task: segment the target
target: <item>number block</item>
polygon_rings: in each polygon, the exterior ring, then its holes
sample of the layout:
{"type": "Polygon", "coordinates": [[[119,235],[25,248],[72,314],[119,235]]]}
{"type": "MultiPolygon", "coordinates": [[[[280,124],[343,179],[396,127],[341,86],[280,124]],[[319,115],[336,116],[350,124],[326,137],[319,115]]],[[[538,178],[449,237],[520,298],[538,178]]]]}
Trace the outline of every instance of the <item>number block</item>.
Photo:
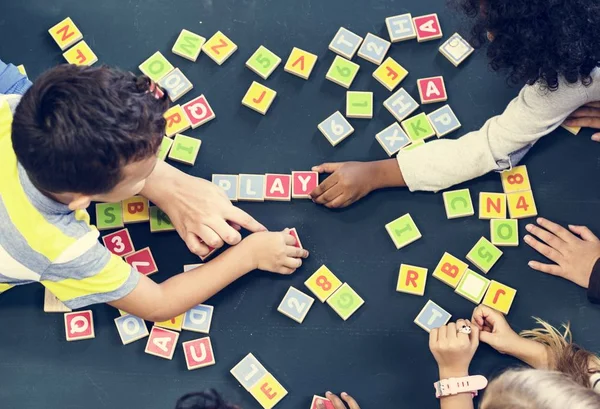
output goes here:
{"type": "Polygon", "coordinates": [[[467,264],[457,258],[446,252],[442,257],[432,275],[434,277],[455,289],[468,268],[467,264]]]}
{"type": "Polygon", "coordinates": [[[195,332],[208,334],[210,330],[214,310],[213,306],[203,304],[199,304],[185,313],[183,318],[182,329],[185,330],[195,332]]]}
{"type": "Polygon", "coordinates": [[[158,268],[154,259],[151,251],[149,247],[146,247],[131,254],[124,257],[125,261],[138,271],[138,272],[147,276],[158,272],[158,268]]]}
{"type": "Polygon", "coordinates": [[[193,166],[199,153],[201,145],[201,140],[190,137],[180,134],[176,134],[172,146],[168,155],[168,158],[178,162],[193,166]]]}
{"type": "Polygon", "coordinates": [[[304,320],[314,302],[313,298],[291,286],[288,290],[277,309],[277,311],[284,315],[301,324],[304,320]]]}
{"type": "Polygon", "coordinates": [[[390,157],[397,153],[401,149],[406,146],[410,144],[410,140],[404,131],[398,123],[394,122],[394,123],[383,130],[377,134],[376,134],[375,138],[390,157]]]}
{"type": "Polygon", "coordinates": [[[297,199],[310,199],[310,193],[318,186],[319,182],[319,176],[318,172],[310,171],[292,171],[292,198],[297,199]]]}
{"type": "Polygon", "coordinates": [[[173,65],[158,51],[142,63],[139,67],[140,71],[154,81],[158,82],[166,75],[174,69],[173,65]]]}
{"type": "Polygon", "coordinates": [[[237,195],[239,201],[245,201],[264,202],[265,182],[265,175],[239,174],[239,182],[237,195]]]}
{"type": "Polygon", "coordinates": [[[373,93],[366,91],[347,91],[346,106],[346,117],[351,118],[356,118],[371,119],[373,116],[373,93]]]}
{"type": "Polygon", "coordinates": [[[475,245],[467,255],[466,258],[483,272],[487,274],[504,253],[484,237],[482,237],[475,245]]]}
{"type": "Polygon", "coordinates": [[[398,122],[401,122],[416,110],[419,108],[419,105],[410,95],[404,88],[400,88],[400,89],[390,96],[383,104],[386,109],[395,117],[398,122]]]}
{"type": "Polygon", "coordinates": [[[455,290],[455,293],[478,305],[483,298],[490,284],[490,280],[471,270],[468,268],[455,290]]]}
{"type": "Polygon", "coordinates": [[[242,100],[242,104],[247,107],[251,109],[264,115],[266,114],[277,94],[277,92],[257,82],[253,82],[248,90],[242,100]]]}
{"type": "Polygon", "coordinates": [[[156,322],[155,321],[154,326],[177,331],[181,331],[182,329],[183,322],[184,318],[184,314],[181,314],[168,320],[160,322],[156,322]]]}
{"type": "Polygon", "coordinates": [[[358,51],[358,56],[377,65],[380,65],[384,59],[391,45],[391,43],[371,33],[368,33],[365,38],[364,41],[358,51]]]}
{"type": "Polygon", "coordinates": [[[269,50],[265,47],[261,45],[248,60],[246,63],[246,67],[248,68],[265,80],[270,76],[283,60],[274,53],[269,50]]]}
{"type": "Polygon", "coordinates": [[[191,124],[183,109],[180,105],[174,105],[166,111],[163,115],[166,121],[166,125],[165,134],[167,137],[171,137],[186,130],[190,128],[191,124]]]}
{"type": "Polygon", "coordinates": [[[229,200],[233,201],[237,201],[238,199],[237,195],[239,178],[238,175],[212,174],[212,182],[224,190],[229,200]]]}
{"type": "Polygon", "coordinates": [[[305,285],[323,304],[343,283],[324,265],[322,265],[314,274],[305,281],[305,285]]]}
{"type": "Polygon", "coordinates": [[[207,40],[203,37],[186,29],[182,29],[177,39],[172,48],[172,52],[177,55],[187,59],[194,62],[196,61],[201,51],[203,45],[207,40]]]}
{"type": "Polygon", "coordinates": [[[145,353],[166,359],[171,360],[174,354],[177,342],[180,334],[177,332],[155,326],[153,326],[150,332],[149,338],[145,349],[145,353]]]}
{"type": "Polygon", "coordinates": [[[436,135],[434,130],[425,113],[424,112],[405,120],[401,122],[403,128],[412,142],[423,140],[427,139],[436,135]]]}
{"type": "Polygon", "coordinates": [[[447,94],[444,80],[442,76],[438,76],[436,77],[432,77],[420,79],[417,80],[417,84],[420,97],[422,104],[427,104],[446,101],[448,97],[447,94]]]}
{"type": "Polygon", "coordinates": [[[123,345],[127,345],[131,343],[146,337],[150,335],[144,320],[132,315],[126,314],[118,317],[114,320],[118,332],[123,345]]]}
{"type": "Polygon", "coordinates": [[[123,257],[130,254],[134,252],[135,250],[134,246],[127,228],[123,229],[115,232],[102,237],[103,242],[105,247],[112,253],[120,257],[123,257]]]}
{"type": "Polygon", "coordinates": [[[302,249],[303,249],[303,247],[298,234],[296,228],[292,228],[289,230],[289,234],[295,239],[294,247],[296,247],[302,249]]]}
{"type": "Polygon", "coordinates": [[[392,92],[403,80],[408,74],[408,71],[393,59],[393,58],[389,57],[373,72],[373,77],[387,89],[392,92]]]}
{"type": "Polygon", "coordinates": [[[393,43],[403,41],[414,39],[418,36],[417,35],[413,22],[412,15],[409,13],[405,14],[389,17],[385,20],[391,42],[393,43]]]}
{"type": "Polygon", "coordinates": [[[250,353],[240,361],[230,372],[247,391],[250,391],[253,386],[257,385],[259,381],[268,373],[261,363],[256,359],[252,353],[250,353]]]}
{"type": "Polygon", "coordinates": [[[479,199],[479,219],[485,220],[492,219],[506,219],[507,209],[506,194],[498,193],[494,193],[480,192],[479,199]]]}
{"type": "Polygon", "coordinates": [[[65,305],[45,287],[44,294],[44,312],[49,313],[58,313],[71,312],[72,310],[65,305]]]}
{"type": "Polygon", "coordinates": [[[471,216],[475,213],[469,189],[460,189],[462,190],[448,191],[443,193],[444,206],[445,206],[447,218],[452,219],[471,216]]]}
{"type": "Polygon", "coordinates": [[[181,106],[185,114],[193,129],[194,129],[208,122],[216,117],[216,115],[210,105],[208,101],[204,95],[201,95],[181,106]]]}
{"type": "Polygon", "coordinates": [[[101,231],[124,227],[123,215],[123,211],[121,203],[97,203],[95,206],[96,221],[96,225],[97,229],[101,231]]]}
{"type": "Polygon", "coordinates": [[[427,275],[428,270],[425,268],[405,264],[401,264],[399,274],[396,291],[399,292],[421,296],[423,296],[425,291],[427,275]]]}
{"type": "Polygon", "coordinates": [[[189,80],[181,71],[179,68],[176,68],[163,77],[158,83],[161,88],[166,91],[171,101],[175,102],[193,88],[193,84],[189,80]]]}
{"type": "Polygon", "coordinates": [[[413,18],[413,23],[416,31],[417,37],[418,42],[424,42],[442,38],[443,35],[440,23],[437,14],[433,13],[433,14],[426,15],[413,18]]]}
{"type": "Polygon", "coordinates": [[[415,141],[406,146],[401,149],[401,151],[408,151],[413,150],[421,146],[425,145],[425,144],[424,140],[418,140],[420,141],[415,141]]]}
{"type": "Polygon", "coordinates": [[[176,230],[170,219],[166,213],[156,206],[150,206],[150,230],[152,233],[161,232],[174,231],[176,230]]]}
{"type": "Polygon", "coordinates": [[[76,341],[90,339],[95,337],[93,314],[91,310],[87,310],[83,311],[64,313],[65,332],[67,341],[76,341]]]}
{"type": "Polygon", "coordinates": [[[531,190],[531,186],[530,181],[528,174],[527,168],[524,164],[520,166],[517,166],[508,171],[503,172],[500,174],[504,193],[510,193],[531,190]]]}
{"type": "Polygon", "coordinates": [[[238,49],[237,45],[224,34],[220,31],[217,31],[214,35],[203,44],[202,49],[206,55],[219,65],[221,65],[238,49]]]}
{"type": "Polygon", "coordinates": [[[60,48],[63,51],[82,39],[83,35],[69,16],[63,20],[48,30],[49,33],[60,48]]]}
{"type": "Polygon", "coordinates": [[[187,272],[194,269],[204,265],[203,263],[200,263],[196,264],[187,264],[183,266],[183,272],[187,272]]]}
{"type": "Polygon", "coordinates": [[[348,89],[351,85],[355,78],[360,68],[359,65],[340,56],[336,56],[326,75],[326,79],[327,79],[343,87],[348,89]]]}
{"type": "MultiPolygon", "coordinates": [[[[580,127],[578,127],[568,126],[563,123],[562,125],[561,123],[561,127],[565,129],[569,132],[574,135],[578,135],[582,128],[580,127]]],[[[25,73],[24,75],[26,75],[25,73]]]]}
{"type": "Polygon", "coordinates": [[[514,300],[517,290],[499,282],[492,280],[483,301],[483,305],[496,309],[504,314],[508,314],[514,300]]]}
{"type": "Polygon", "coordinates": [[[193,370],[213,365],[216,363],[211,341],[209,337],[202,338],[189,341],[182,343],[186,363],[188,370],[193,370]]]}
{"type": "Polygon", "coordinates": [[[287,391],[270,373],[266,373],[249,391],[253,397],[257,400],[264,409],[271,409],[287,395],[287,391]]]}
{"type": "Polygon", "coordinates": [[[321,407],[317,405],[321,403],[325,409],[335,409],[332,402],[328,399],[314,394],[313,399],[310,408],[311,409],[318,409],[321,407]]]}
{"type": "Polygon", "coordinates": [[[399,218],[385,225],[386,229],[397,249],[400,249],[416,241],[422,237],[421,233],[412,218],[410,214],[407,213],[399,218]]]}
{"type": "Polygon", "coordinates": [[[474,52],[474,48],[461,36],[457,33],[455,33],[439,47],[439,52],[447,58],[451,63],[457,67],[465,60],[474,52]]]}
{"type": "Polygon", "coordinates": [[[157,157],[161,160],[165,161],[167,157],[170,149],[173,143],[173,140],[165,136],[162,140],[161,144],[157,153],[157,157]]]}
{"type": "Polygon", "coordinates": [[[341,27],[336,34],[329,45],[329,49],[339,55],[349,60],[353,58],[360,46],[363,40],[363,38],[347,29],[341,27]]]}
{"type": "Polygon", "coordinates": [[[68,63],[76,65],[91,66],[99,60],[96,55],[84,40],[82,40],[63,54],[63,56],[68,63]]]}
{"type": "Polygon", "coordinates": [[[491,239],[492,243],[497,246],[519,246],[518,220],[502,219],[490,219],[491,239]]]}
{"type": "Polygon", "coordinates": [[[277,174],[265,174],[265,200],[272,201],[291,201],[291,175],[277,174]]]}
{"type": "Polygon", "coordinates": [[[134,196],[128,199],[123,200],[122,204],[123,218],[125,224],[132,223],[146,222],[149,221],[149,206],[148,199],[141,196],[134,196]]]}
{"type": "Polygon", "coordinates": [[[339,111],[336,112],[319,124],[318,128],[331,144],[333,146],[335,146],[341,142],[353,133],[354,129],[339,111]]]}
{"type": "Polygon", "coordinates": [[[511,219],[520,219],[537,216],[538,213],[533,194],[531,190],[527,191],[517,192],[507,194],[507,198],[509,214],[511,219]]]}
{"type": "Polygon", "coordinates": [[[345,321],[359,309],[364,304],[364,300],[346,283],[345,283],[337,289],[326,301],[329,306],[345,321]]]}
{"type": "Polygon", "coordinates": [[[427,115],[428,118],[438,138],[446,135],[460,128],[461,124],[457,117],[449,105],[445,105],[439,109],[427,115]]]}
{"type": "Polygon", "coordinates": [[[309,78],[318,58],[316,55],[295,47],[294,47],[291,52],[289,57],[284,67],[284,71],[297,76],[306,80],[309,78]]]}
{"type": "Polygon", "coordinates": [[[438,305],[434,301],[429,300],[417,316],[414,321],[414,323],[429,333],[433,329],[441,327],[447,324],[451,318],[451,314],[438,305]]]}

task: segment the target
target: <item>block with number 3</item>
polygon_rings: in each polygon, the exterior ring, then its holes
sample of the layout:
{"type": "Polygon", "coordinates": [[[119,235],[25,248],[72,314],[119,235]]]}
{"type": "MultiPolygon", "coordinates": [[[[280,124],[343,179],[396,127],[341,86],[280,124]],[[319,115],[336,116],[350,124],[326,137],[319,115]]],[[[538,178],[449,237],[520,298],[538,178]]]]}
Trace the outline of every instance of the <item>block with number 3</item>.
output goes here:
{"type": "Polygon", "coordinates": [[[138,272],[147,276],[157,272],[158,270],[157,266],[154,260],[153,256],[149,247],[146,247],[131,254],[124,257],[125,261],[138,271],[138,272]]]}
{"type": "Polygon", "coordinates": [[[314,302],[313,298],[300,291],[293,287],[290,287],[281,302],[277,310],[284,315],[299,323],[303,322],[311,307],[314,302]]]}
{"type": "Polygon", "coordinates": [[[331,144],[333,146],[335,146],[341,142],[353,133],[354,129],[339,111],[337,111],[318,125],[318,128],[331,144]]]}
{"type": "Polygon", "coordinates": [[[377,65],[380,65],[384,59],[391,45],[391,43],[381,38],[370,33],[368,33],[365,38],[359,50],[358,49],[358,54],[360,57],[377,65]]]}
{"type": "Polygon", "coordinates": [[[131,238],[129,234],[128,229],[123,229],[102,237],[103,242],[105,247],[112,253],[118,256],[122,257],[132,253],[135,251],[131,238]]]}
{"type": "Polygon", "coordinates": [[[305,284],[317,298],[323,303],[342,285],[342,282],[323,264],[314,274],[305,281],[305,284]]]}

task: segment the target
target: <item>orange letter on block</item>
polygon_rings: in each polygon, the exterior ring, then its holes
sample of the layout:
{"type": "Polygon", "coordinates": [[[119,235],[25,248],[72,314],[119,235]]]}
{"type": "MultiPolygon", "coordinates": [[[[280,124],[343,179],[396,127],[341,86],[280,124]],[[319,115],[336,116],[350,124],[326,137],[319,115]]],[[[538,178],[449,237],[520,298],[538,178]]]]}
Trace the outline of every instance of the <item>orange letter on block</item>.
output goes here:
{"type": "Polygon", "coordinates": [[[273,393],[273,389],[270,387],[268,383],[264,383],[261,387],[260,390],[264,393],[267,398],[271,400],[277,396],[277,393],[273,393]]]}
{"type": "Polygon", "coordinates": [[[405,285],[407,286],[411,283],[414,288],[417,288],[417,283],[416,281],[419,277],[419,273],[413,270],[409,270],[407,273],[405,285]]]}

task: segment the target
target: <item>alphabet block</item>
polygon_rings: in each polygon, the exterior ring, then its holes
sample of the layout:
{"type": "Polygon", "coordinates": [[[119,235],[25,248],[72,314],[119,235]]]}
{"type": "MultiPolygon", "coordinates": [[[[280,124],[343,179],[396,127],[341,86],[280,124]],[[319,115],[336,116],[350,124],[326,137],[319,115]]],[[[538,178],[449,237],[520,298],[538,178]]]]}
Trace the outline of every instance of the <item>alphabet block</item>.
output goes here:
{"type": "Polygon", "coordinates": [[[166,121],[166,125],[165,134],[167,137],[171,137],[186,130],[190,128],[191,124],[183,109],[180,105],[174,105],[166,111],[163,115],[166,121]]]}
{"type": "Polygon", "coordinates": [[[112,253],[120,257],[123,257],[134,252],[135,250],[129,233],[127,228],[120,230],[102,237],[103,242],[105,247],[112,253]]]}
{"type": "Polygon", "coordinates": [[[157,157],[161,160],[165,161],[167,157],[170,149],[173,143],[173,140],[165,136],[162,140],[161,145],[157,154],[157,157]]]}
{"type": "Polygon", "coordinates": [[[443,35],[440,23],[437,14],[433,13],[433,14],[426,15],[413,18],[413,23],[415,27],[418,42],[422,42],[429,41],[437,39],[442,38],[443,35]]]}
{"type": "Polygon", "coordinates": [[[484,237],[482,237],[467,255],[466,258],[483,272],[487,274],[503,254],[504,253],[484,237]]]}
{"type": "Polygon", "coordinates": [[[490,219],[491,237],[491,243],[497,246],[519,246],[518,220],[502,219],[490,219]]]}
{"type": "Polygon", "coordinates": [[[407,213],[399,218],[385,225],[386,229],[397,249],[400,249],[414,242],[422,237],[421,233],[412,218],[410,214],[407,213]]]}
{"type": "Polygon", "coordinates": [[[195,332],[208,334],[209,333],[213,315],[215,307],[203,304],[199,304],[188,311],[184,315],[182,329],[195,332]]]}
{"type": "Polygon", "coordinates": [[[576,135],[580,132],[582,128],[580,127],[566,126],[564,123],[560,126],[565,129],[569,132],[574,135],[576,135]]]}
{"type": "Polygon", "coordinates": [[[386,24],[391,42],[393,43],[403,41],[414,39],[417,37],[416,31],[413,22],[412,16],[410,13],[404,14],[390,17],[386,18],[386,24]]]}
{"type": "Polygon", "coordinates": [[[64,51],[72,45],[79,41],[83,38],[82,34],[69,16],[48,30],[49,33],[60,48],[60,49],[64,51]]]}
{"type": "Polygon", "coordinates": [[[158,83],[161,88],[166,91],[171,101],[174,102],[176,101],[188,92],[193,88],[193,84],[189,80],[181,71],[179,68],[176,68],[170,72],[163,77],[158,83]]]}
{"type": "Polygon", "coordinates": [[[242,100],[243,105],[255,111],[265,115],[269,109],[277,94],[275,91],[259,83],[254,81],[249,88],[242,100]]]}
{"type": "Polygon", "coordinates": [[[446,252],[441,259],[432,275],[436,278],[455,289],[468,268],[467,264],[457,258],[446,252]]]}
{"type": "Polygon", "coordinates": [[[392,58],[388,57],[373,73],[373,77],[387,89],[392,92],[402,81],[408,74],[408,71],[392,58]]]}
{"type": "Polygon", "coordinates": [[[336,56],[326,75],[326,79],[327,79],[343,87],[348,89],[351,85],[355,78],[360,68],[359,65],[340,56],[336,56]]]}
{"type": "Polygon", "coordinates": [[[509,214],[511,219],[520,219],[532,217],[537,216],[538,213],[533,194],[531,190],[525,191],[510,193],[507,194],[507,198],[509,214]]]}
{"type": "Polygon", "coordinates": [[[187,59],[194,62],[196,61],[201,51],[203,45],[207,40],[203,37],[186,29],[182,29],[173,47],[172,48],[172,52],[177,55],[187,59]]]}
{"type": "Polygon", "coordinates": [[[44,312],[49,313],[58,313],[71,312],[72,310],[65,305],[45,287],[44,296],[44,312]]]}
{"type": "Polygon", "coordinates": [[[203,44],[202,49],[206,55],[219,65],[221,65],[238,49],[237,45],[224,34],[220,31],[217,31],[214,35],[203,44]]]}
{"type": "Polygon", "coordinates": [[[296,247],[302,249],[303,249],[303,247],[298,235],[297,230],[296,228],[292,228],[289,230],[289,234],[295,239],[294,247],[296,247]]]}
{"type": "Polygon", "coordinates": [[[485,296],[483,300],[483,304],[491,308],[498,310],[504,314],[508,314],[514,300],[517,290],[499,282],[492,280],[485,296]]]}
{"type": "Polygon", "coordinates": [[[265,80],[271,75],[281,62],[281,58],[269,50],[265,47],[261,45],[249,59],[246,63],[246,67],[248,68],[265,80]]]}
{"type": "Polygon", "coordinates": [[[82,40],[63,54],[63,56],[68,63],[76,65],[90,66],[99,60],[96,55],[84,40],[82,40]]]}
{"type": "Polygon", "coordinates": [[[182,345],[188,370],[192,370],[216,364],[211,341],[209,337],[205,337],[203,338],[197,339],[185,342],[182,345]]]}
{"type": "Polygon", "coordinates": [[[200,149],[201,147],[201,140],[180,134],[176,134],[172,146],[168,155],[168,158],[178,162],[190,165],[194,165],[200,149]]]}
{"type": "Polygon", "coordinates": [[[97,229],[101,231],[124,227],[123,214],[122,204],[120,203],[97,203],[95,206],[96,221],[96,225],[97,229]]]}
{"type": "Polygon", "coordinates": [[[272,201],[291,201],[291,175],[275,174],[265,174],[265,200],[272,201]]]}
{"type": "Polygon", "coordinates": [[[429,300],[417,316],[413,322],[429,333],[433,329],[441,327],[447,324],[451,317],[451,314],[435,303],[433,301],[429,300]]]}
{"type": "Polygon", "coordinates": [[[460,128],[461,124],[453,111],[448,104],[439,109],[427,115],[428,118],[438,138],[446,135],[460,128]]]}
{"type": "Polygon", "coordinates": [[[384,103],[384,107],[395,117],[398,122],[401,122],[411,114],[417,109],[419,108],[419,105],[410,95],[404,88],[400,88],[400,89],[390,96],[384,103]]]}
{"type": "Polygon", "coordinates": [[[329,49],[339,55],[349,60],[352,59],[359,48],[363,40],[363,38],[352,32],[348,30],[343,27],[341,27],[336,34],[329,45],[329,49]]]}
{"type": "Polygon", "coordinates": [[[93,314],[91,310],[84,310],[86,311],[71,312],[65,313],[64,316],[66,339],[68,341],[76,341],[90,339],[95,337],[93,314]]]}
{"type": "Polygon", "coordinates": [[[347,91],[346,108],[346,117],[351,118],[358,118],[371,119],[373,116],[373,93],[366,91],[347,91]]]}
{"type": "Polygon", "coordinates": [[[299,323],[303,322],[314,302],[313,298],[291,286],[290,287],[282,300],[277,310],[277,311],[286,316],[299,323]]]}
{"type": "Polygon", "coordinates": [[[228,198],[232,201],[237,201],[238,199],[237,195],[238,187],[238,175],[213,174],[212,177],[212,182],[222,188],[225,192],[228,198]]]}
{"type": "Polygon", "coordinates": [[[122,201],[123,219],[125,224],[132,223],[146,222],[149,221],[149,206],[148,199],[141,196],[134,196],[128,199],[122,201]]]}
{"type": "Polygon", "coordinates": [[[335,146],[352,134],[354,132],[354,128],[350,124],[339,111],[337,111],[318,125],[318,128],[331,144],[333,146],[335,146]]]}
{"type": "Polygon", "coordinates": [[[346,283],[344,283],[326,300],[327,304],[345,321],[359,309],[364,304],[364,300],[346,283]]]}
{"type": "Polygon", "coordinates": [[[474,209],[469,189],[460,189],[462,190],[448,191],[443,193],[444,206],[446,210],[447,218],[451,219],[472,216],[475,214],[474,209]]]}
{"type": "Polygon", "coordinates": [[[140,71],[154,81],[158,82],[166,75],[174,69],[173,65],[158,51],[142,63],[139,67],[140,71]]]}
{"type": "Polygon", "coordinates": [[[368,33],[365,38],[364,41],[358,51],[358,56],[377,65],[380,65],[384,59],[391,45],[391,43],[379,37],[372,34],[373,33],[368,33]]]}
{"type": "Polygon", "coordinates": [[[138,272],[147,276],[158,272],[157,266],[149,247],[146,247],[131,254],[124,257],[125,261],[138,271],[138,272]]]}
{"type": "Polygon", "coordinates": [[[160,209],[156,206],[150,206],[150,231],[153,233],[159,232],[174,231],[176,230],[167,214],[160,209]]]}
{"type": "Polygon", "coordinates": [[[424,296],[428,269],[406,264],[401,264],[399,274],[396,291],[399,292],[421,296],[424,296]]]}
{"type": "Polygon", "coordinates": [[[216,117],[216,115],[205,96],[201,95],[194,99],[184,104],[182,108],[185,114],[193,129],[194,129],[208,122],[216,117]]]}
{"type": "Polygon", "coordinates": [[[250,391],[252,387],[258,384],[258,383],[268,372],[252,353],[250,353],[240,361],[230,372],[247,391],[250,391]]]}
{"type": "Polygon", "coordinates": [[[531,186],[530,181],[528,174],[527,167],[524,165],[520,165],[512,168],[511,170],[505,171],[500,174],[504,193],[510,193],[531,190],[531,186]]]}
{"type": "Polygon", "coordinates": [[[297,76],[306,80],[308,80],[315,65],[318,57],[314,54],[308,52],[295,47],[294,47],[288,59],[284,68],[284,71],[297,76]]]}
{"type": "Polygon", "coordinates": [[[123,345],[127,345],[131,343],[146,337],[150,335],[144,320],[132,315],[126,314],[118,317],[114,320],[116,326],[123,345]]]}
{"type": "Polygon", "coordinates": [[[439,48],[440,53],[446,57],[453,65],[457,67],[473,53],[474,49],[472,46],[457,33],[455,33],[444,42],[439,48]]]}
{"type": "Polygon", "coordinates": [[[425,141],[423,140],[417,140],[419,141],[415,141],[406,146],[402,148],[401,147],[401,151],[408,151],[413,150],[421,146],[425,145],[425,141]]]}
{"type": "Polygon", "coordinates": [[[150,335],[145,349],[145,353],[166,359],[171,360],[174,354],[177,342],[180,334],[177,332],[155,326],[153,326],[150,332],[150,335]]]}
{"type": "Polygon", "coordinates": [[[436,135],[434,130],[425,113],[424,112],[405,120],[401,122],[403,128],[412,142],[423,140],[427,139],[436,135]]]}
{"type": "Polygon", "coordinates": [[[455,292],[465,298],[477,305],[480,303],[490,284],[490,280],[471,270],[467,269],[456,289],[455,292]]]}
{"type": "Polygon", "coordinates": [[[318,172],[310,171],[292,171],[292,198],[297,199],[310,199],[310,193],[318,186],[319,182],[319,176],[318,172]]]}
{"type": "Polygon", "coordinates": [[[237,195],[239,201],[249,201],[262,202],[264,201],[265,181],[265,175],[261,175],[239,174],[239,183],[237,195]]]}
{"type": "Polygon", "coordinates": [[[329,268],[323,265],[311,276],[304,283],[319,300],[323,303],[342,285],[342,283],[329,268]]]}
{"type": "Polygon", "coordinates": [[[251,394],[261,405],[265,409],[271,409],[287,395],[287,391],[270,373],[266,373],[249,391],[251,394]]]}
{"type": "Polygon", "coordinates": [[[183,322],[184,318],[184,314],[181,314],[168,320],[159,322],[155,322],[155,326],[163,328],[177,331],[181,331],[182,329],[183,322]]]}
{"type": "Polygon", "coordinates": [[[394,122],[394,123],[377,134],[375,138],[390,157],[397,153],[401,149],[406,146],[410,144],[411,141],[404,131],[398,123],[394,122]]]}
{"type": "Polygon", "coordinates": [[[507,213],[506,194],[498,193],[491,193],[481,192],[479,196],[479,219],[485,220],[492,219],[505,219],[507,213]]]}
{"type": "Polygon", "coordinates": [[[323,404],[325,409],[335,409],[332,402],[328,399],[315,395],[314,394],[313,399],[310,408],[311,409],[319,409],[318,403],[322,403],[323,404]]]}
{"type": "Polygon", "coordinates": [[[417,84],[420,97],[422,104],[427,104],[445,101],[448,99],[444,80],[442,76],[438,76],[434,77],[419,79],[417,80],[417,84]]]}

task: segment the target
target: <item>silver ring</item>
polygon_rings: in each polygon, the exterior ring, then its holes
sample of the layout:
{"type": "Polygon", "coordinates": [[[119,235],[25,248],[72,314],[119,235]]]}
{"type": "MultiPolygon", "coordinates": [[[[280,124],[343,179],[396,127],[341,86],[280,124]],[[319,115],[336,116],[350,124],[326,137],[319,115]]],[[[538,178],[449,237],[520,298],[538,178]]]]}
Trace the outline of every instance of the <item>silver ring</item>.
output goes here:
{"type": "Polygon", "coordinates": [[[458,327],[457,333],[460,333],[468,335],[471,334],[471,327],[465,324],[463,324],[459,329],[458,327]]]}

